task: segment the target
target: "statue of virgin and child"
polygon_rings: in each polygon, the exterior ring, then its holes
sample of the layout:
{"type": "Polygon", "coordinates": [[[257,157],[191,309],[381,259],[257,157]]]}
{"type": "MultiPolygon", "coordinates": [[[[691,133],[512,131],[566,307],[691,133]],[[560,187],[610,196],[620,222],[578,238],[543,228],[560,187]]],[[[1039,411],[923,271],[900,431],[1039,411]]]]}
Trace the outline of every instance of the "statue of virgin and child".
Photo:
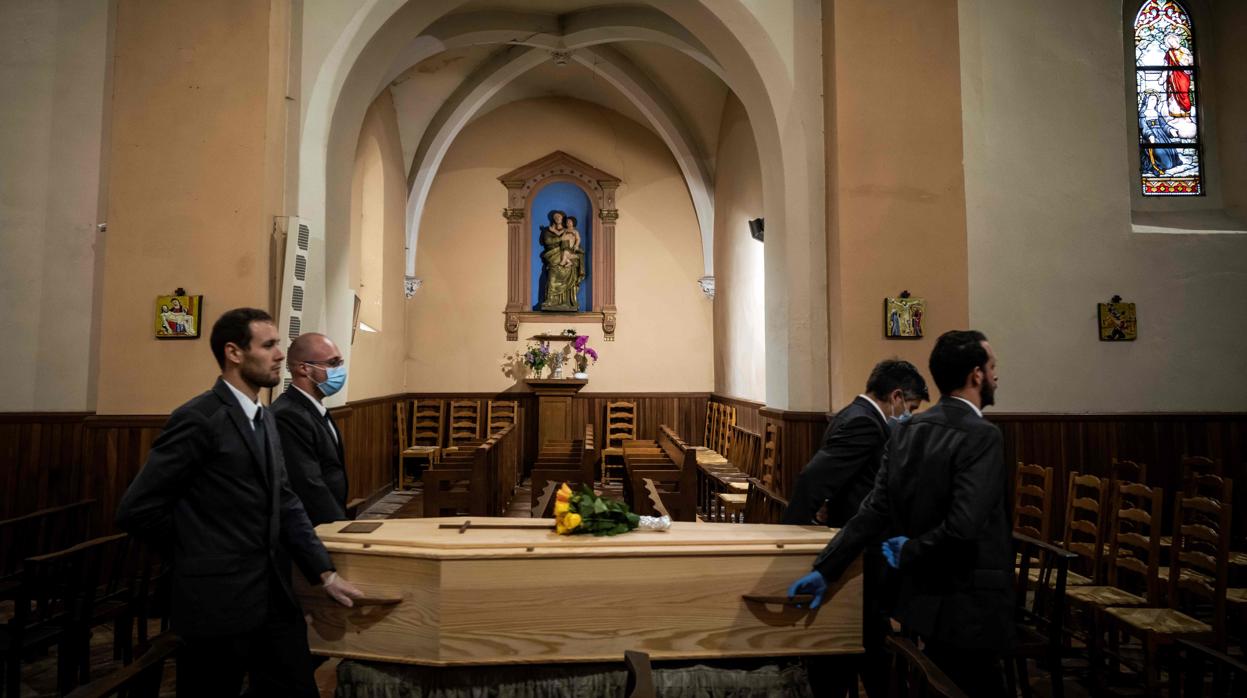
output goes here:
{"type": "Polygon", "coordinates": [[[566,215],[563,211],[553,210],[548,213],[549,225],[541,229],[539,240],[543,248],[541,255],[545,285],[539,309],[545,311],[577,311],[579,307],[578,297],[580,286],[586,277],[585,255],[575,217],[566,215]]]}

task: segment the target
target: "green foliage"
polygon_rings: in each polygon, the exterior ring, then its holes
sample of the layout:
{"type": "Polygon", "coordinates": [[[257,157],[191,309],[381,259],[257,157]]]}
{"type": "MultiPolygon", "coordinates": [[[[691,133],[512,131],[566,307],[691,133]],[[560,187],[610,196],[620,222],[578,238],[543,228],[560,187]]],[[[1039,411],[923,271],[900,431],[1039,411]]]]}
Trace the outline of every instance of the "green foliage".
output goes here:
{"type": "Polygon", "coordinates": [[[598,497],[589,487],[582,485],[579,491],[573,493],[569,501],[569,511],[579,514],[582,518],[581,524],[571,532],[575,534],[585,533],[597,536],[609,536],[625,533],[636,528],[639,522],[639,516],[631,512],[623,501],[598,497]]]}

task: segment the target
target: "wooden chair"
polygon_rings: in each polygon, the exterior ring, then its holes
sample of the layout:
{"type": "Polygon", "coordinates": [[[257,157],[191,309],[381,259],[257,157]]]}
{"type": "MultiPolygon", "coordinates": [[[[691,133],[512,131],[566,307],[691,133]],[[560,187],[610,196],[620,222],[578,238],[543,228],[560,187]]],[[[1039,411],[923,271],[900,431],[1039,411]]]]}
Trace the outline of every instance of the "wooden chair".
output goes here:
{"type": "Polygon", "coordinates": [[[1114,458],[1111,460],[1110,473],[1110,480],[1120,482],[1147,483],[1147,465],[1128,460],[1114,458]]]}
{"type": "Polygon", "coordinates": [[[773,491],[779,482],[781,463],[780,459],[781,455],[780,445],[783,427],[771,422],[767,422],[764,427],[762,460],[759,480],[764,486],[773,491]]]}
{"type": "Polygon", "coordinates": [[[761,436],[737,426],[732,426],[727,463],[721,466],[710,466],[699,464],[699,473],[704,483],[701,489],[710,496],[706,509],[712,519],[736,521],[745,508],[750,479],[757,479],[760,474],[763,447],[761,436]]]}
{"type": "Polygon", "coordinates": [[[966,694],[959,688],[928,658],[909,640],[897,636],[887,636],[885,647],[891,658],[891,678],[889,692],[889,698],[967,698],[966,694]]]}
{"type": "Polygon", "coordinates": [[[722,455],[726,455],[729,450],[732,436],[731,429],[736,423],[736,411],[735,407],[716,402],[709,402],[707,406],[707,421],[703,440],[706,448],[722,455]]]}
{"type": "Polygon", "coordinates": [[[475,400],[451,401],[450,408],[449,444],[453,448],[465,446],[470,442],[480,440],[480,404],[475,400]]]}
{"type": "Polygon", "coordinates": [[[492,435],[506,426],[519,423],[519,408],[518,401],[496,400],[488,400],[488,416],[487,420],[488,434],[492,435]]]}
{"type": "Polygon", "coordinates": [[[1170,666],[1170,684],[1181,692],[1171,691],[1171,695],[1179,695],[1183,698],[1228,698],[1247,695],[1247,664],[1205,645],[1179,639],[1175,644],[1175,657],[1170,666]],[[1210,683],[1206,674],[1210,668],[1212,673],[1210,683]]]}
{"type": "Polygon", "coordinates": [[[408,478],[406,466],[406,461],[419,459],[425,461],[430,468],[439,461],[441,453],[440,442],[444,410],[443,403],[439,400],[415,400],[413,404],[412,426],[410,440],[407,434],[407,401],[400,401],[396,407],[396,413],[400,447],[400,488],[405,488],[407,482],[414,481],[414,477],[408,478]]]}
{"type": "Polygon", "coordinates": [[[623,455],[623,442],[636,440],[636,405],[633,401],[607,402],[605,423],[606,433],[605,445],[601,450],[602,466],[601,481],[604,486],[619,481],[619,473],[624,472],[623,455]]]}
{"type": "Polygon", "coordinates": [[[124,696],[128,698],[155,698],[159,696],[166,662],[175,655],[182,642],[177,636],[170,633],[163,633],[154,640],[149,649],[133,662],[68,694],[67,698],[108,698],[112,696],[124,696]]]}
{"type": "Polygon", "coordinates": [[[1180,461],[1180,469],[1182,480],[1184,481],[1191,477],[1199,475],[1210,475],[1223,476],[1221,460],[1201,456],[1183,455],[1180,461]]]}
{"type": "Polygon", "coordinates": [[[1050,541],[1050,517],[1052,498],[1052,488],[1053,468],[1019,462],[1016,469],[1015,478],[1013,515],[1013,530],[1017,532],[1046,542],[1050,541]]]}
{"type": "MultiPolygon", "coordinates": [[[[1089,664],[1093,682],[1098,684],[1103,681],[1103,658],[1105,651],[1101,639],[1104,623],[1101,618],[1104,610],[1113,607],[1145,607],[1159,605],[1160,595],[1157,574],[1160,555],[1159,543],[1164,490],[1134,483],[1114,483],[1113,488],[1113,519],[1107,561],[1107,584],[1067,587],[1066,595],[1072,610],[1079,611],[1088,646],[1089,664]]],[[[1109,649],[1115,654],[1116,643],[1114,635],[1109,649]]]]}
{"type": "Polygon", "coordinates": [[[1066,608],[1066,590],[1070,563],[1079,558],[1077,554],[1015,531],[1013,537],[1015,555],[1020,562],[1015,581],[1015,617],[1017,641],[1005,656],[1010,695],[1015,695],[1014,685],[1021,687],[1023,698],[1030,698],[1031,692],[1027,664],[1029,659],[1044,660],[1049,670],[1052,697],[1062,698],[1064,685],[1063,659],[1065,647],[1062,625],[1066,608]]]}
{"type": "Polygon", "coordinates": [[[1148,695],[1158,695],[1160,680],[1159,663],[1161,650],[1181,639],[1209,644],[1215,649],[1224,650],[1226,638],[1226,592],[1228,576],[1229,538],[1232,509],[1232,487],[1227,480],[1225,501],[1219,502],[1205,497],[1179,497],[1176,504],[1169,584],[1169,608],[1106,608],[1102,614],[1108,630],[1120,629],[1142,639],[1144,652],[1143,671],[1148,695]],[[1205,621],[1195,615],[1204,608],[1211,608],[1211,615],[1205,621]]]}
{"type": "Polygon", "coordinates": [[[1108,508],[1109,481],[1100,477],[1073,472],[1070,476],[1066,500],[1064,549],[1078,556],[1073,566],[1081,566],[1081,571],[1072,568],[1068,576],[1068,586],[1082,586],[1100,583],[1103,578],[1103,564],[1106,542],[1107,519],[1102,515],[1108,508]]]}

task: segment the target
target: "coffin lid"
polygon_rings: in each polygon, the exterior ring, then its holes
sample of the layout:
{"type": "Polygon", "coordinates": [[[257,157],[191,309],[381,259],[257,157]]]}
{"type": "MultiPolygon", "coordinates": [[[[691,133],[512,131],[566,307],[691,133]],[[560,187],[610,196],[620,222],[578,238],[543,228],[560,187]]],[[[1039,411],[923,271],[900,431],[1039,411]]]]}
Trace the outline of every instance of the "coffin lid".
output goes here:
{"type": "Polygon", "coordinates": [[[330,550],[381,548],[398,553],[404,548],[431,554],[463,552],[508,554],[528,552],[573,553],[578,555],[739,553],[808,554],[825,546],[836,530],[822,527],[752,524],[721,524],[674,522],[668,531],[638,530],[617,536],[559,535],[554,533],[554,519],[491,518],[487,517],[449,517],[441,518],[383,520],[374,531],[367,533],[341,533],[347,522],[323,523],[316,532],[330,550]],[[514,526],[506,529],[472,528],[497,525],[514,526]],[[461,532],[464,522],[470,524],[461,532]]]}

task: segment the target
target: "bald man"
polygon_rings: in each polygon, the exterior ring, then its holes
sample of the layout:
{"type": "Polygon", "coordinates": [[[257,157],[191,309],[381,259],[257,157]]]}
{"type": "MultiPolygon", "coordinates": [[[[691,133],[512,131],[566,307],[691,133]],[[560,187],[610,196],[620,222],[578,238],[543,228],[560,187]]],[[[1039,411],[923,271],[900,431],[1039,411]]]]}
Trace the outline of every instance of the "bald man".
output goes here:
{"type": "Polygon", "coordinates": [[[348,488],[341,437],[323,402],[324,398],[340,391],[346,380],[346,371],[340,351],[331,339],[320,333],[307,333],[296,338],[288,350],[288,360],[292,381],[290,386],[272,405],[285,456],[286,466],[292,488],[301,500],[313,525],[346,519],[346,505],[348,488]]]}

